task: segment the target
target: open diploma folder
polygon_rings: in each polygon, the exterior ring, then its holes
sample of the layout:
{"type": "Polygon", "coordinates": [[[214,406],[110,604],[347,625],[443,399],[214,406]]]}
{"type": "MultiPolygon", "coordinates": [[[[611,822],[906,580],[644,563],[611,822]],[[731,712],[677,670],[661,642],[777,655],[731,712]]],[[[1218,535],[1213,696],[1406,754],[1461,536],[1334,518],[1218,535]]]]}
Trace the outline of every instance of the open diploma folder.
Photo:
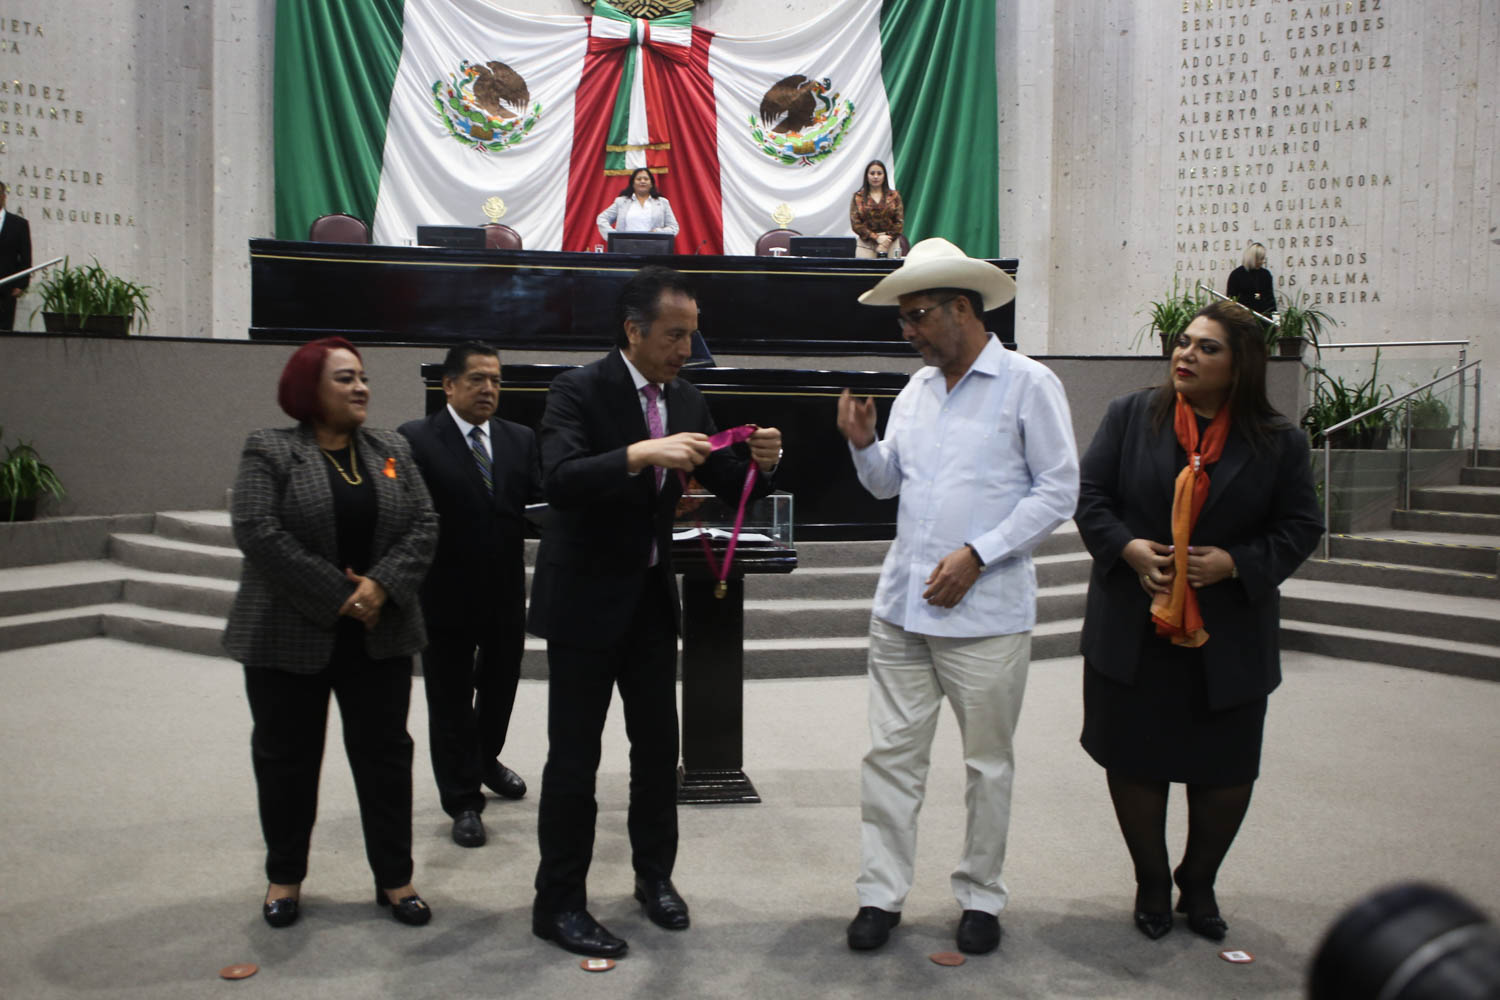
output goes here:
{"type": "MultiPolygon", "coordinates": [[[[707,527],[700,529],[696,527],[689,527],[684,529],[674,530],[672,537],[673,541],[693,540],[701,537],[705,537],[711,540],[722,540],[726,541],[731,538],[732,532],[728,529],[712,527],[707,527]]],[[[752,532],[742,531],[739,537],[740,544],[772,544],[775,540],[768,535],[752,532]]]]}

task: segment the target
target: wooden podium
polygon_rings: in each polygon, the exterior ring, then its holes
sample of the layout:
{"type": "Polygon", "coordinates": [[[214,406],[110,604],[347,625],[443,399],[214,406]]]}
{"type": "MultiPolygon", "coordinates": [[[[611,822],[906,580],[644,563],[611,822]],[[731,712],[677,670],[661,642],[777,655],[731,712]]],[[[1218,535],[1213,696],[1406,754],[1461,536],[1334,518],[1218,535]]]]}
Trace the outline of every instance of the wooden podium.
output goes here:
{"type": "MultiPolygon", "coordinates": [[[[714,596],[718,581],[709,568],[699,539],[673,542],[673,567],[682,574],[681,590],[683,617],[682,654],[682,762],[679,768],[678,802],[682,804],[757,803],[762,800],[743,769],[744,579],[745,574],[790,573],[798,563],[795,549],[781,544],[738,544],[723,598],[714,596]]],[[[716,562],[723,559],[724,541],[711,542],[716,562]]]]}

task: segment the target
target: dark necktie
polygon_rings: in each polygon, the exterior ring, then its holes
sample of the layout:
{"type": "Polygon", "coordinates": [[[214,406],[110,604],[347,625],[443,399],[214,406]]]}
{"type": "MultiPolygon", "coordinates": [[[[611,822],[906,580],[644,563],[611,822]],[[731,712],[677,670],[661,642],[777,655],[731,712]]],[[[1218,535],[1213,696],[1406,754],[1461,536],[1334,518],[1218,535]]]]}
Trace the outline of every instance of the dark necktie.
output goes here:
{"type": "MultiPolygon", "coordinates": [[[[659,387],[653,383],[648,382],[640,391],[645,394],[647,402],[646,409],[646,414],[649,436],[654,439],[664,437],[664,430],[657,404],[661,391],[659,387]]],[[[659,466],[654,468],[656,485],[659,493],[663,485],[666,473],[665,469],[659,466]]]]}
{"type": "Polygon", "coordinates": [[[491,460],[484,446],[483,432],[479,426],[473,426],[470,431],[471,449],[487,493],[493,494],[492,468],[491,460]]]}

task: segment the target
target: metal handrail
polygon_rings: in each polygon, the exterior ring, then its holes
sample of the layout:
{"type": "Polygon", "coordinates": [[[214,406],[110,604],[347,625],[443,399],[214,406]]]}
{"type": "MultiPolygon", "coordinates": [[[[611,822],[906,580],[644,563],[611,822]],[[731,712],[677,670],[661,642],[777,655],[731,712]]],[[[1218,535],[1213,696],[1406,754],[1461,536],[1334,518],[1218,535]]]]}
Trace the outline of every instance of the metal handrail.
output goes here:
{"type": "MultiPolygon", "coordinates": [[[[1470,341],[1466,339],[1456,340],[1404,341],[1376,342],[1359,342],[1327,345],[1332,349],[1339,350],[1350,348],[1414,347],[1433,346],[1458,346],[1458,367],[1465,366],[1467,359],[1467,351],[1470,341]]],[[[1458,402],[1458,409],[1461,415],[1465,407],[1465,384],[1460,380],[1458,402]]],[[[1321,361],[1321,351],[1317,352],[1321,361]]]]}
{"type": "Polygon", "coordinates": [[[1326,436],[1330,433],[1360,420],[1365,417],[1387,408],[1454,376],[1482,364],[1482,360],[1477,360],[1459,368],[1455,369],[1436,378],[1401,395],[1385,401],[1358,414],[1329,427],[1319,430],[1315,436],[1326,436]]]}
{"type": "MultiPolygon", "coordinates": [[[[1232,301],[1229,296],[1218,292],[1214,289],[1204,285],[1199,281],[1196,286],[1199,291],[1206,292],[1215,298],[1221,301],[1232,301]]],[[[1280,323],[1279,317],[1275,319],[1263,315],[1255,311],[1245,307],[1247,311],[1251,312],[1255,317],[1270,325],[1279,327],[1280,323]]]]}
{"type": "MultiPolygon", "coordinates": [[[[1466,364],[1344,420],[1316,432],[1313,437],[1322,437],[1324,462],[1323,491],[1325,530],[1323,537],[1323,559],[1330,558],[1332,533],[1327,528],[1331,521],[1331,433],[1401,403],[1405,403],[1405,438],[1402,461],[1402,479],[1403,509],[1410,508],[1410,463],[1411,439],[1410,398],[1437,384],[1464,373],[1470,369],[1480,369],[1481,359],[1466,364]]],[[[1477,464],[1481,396],[1480,387],[1483,370],[1475,370],[1475,412],[1472,430],[1472,461],[1477,464]]],[[[1460,428],[1462,428],[1463,381],[1460,377],[1460,428]]],[[[1462,449],[1462,434],[1460,429],[1459,444],[1462,449]]]]}
{"type": "Polygon", "coordinates": [[[1327,346],[1338,349],[1353,348],[1371,348],[1423,346],[1466,346],[1470,344],[1471,340],[1433,340],[1336,343],[1330,342],[1327,346]]]}

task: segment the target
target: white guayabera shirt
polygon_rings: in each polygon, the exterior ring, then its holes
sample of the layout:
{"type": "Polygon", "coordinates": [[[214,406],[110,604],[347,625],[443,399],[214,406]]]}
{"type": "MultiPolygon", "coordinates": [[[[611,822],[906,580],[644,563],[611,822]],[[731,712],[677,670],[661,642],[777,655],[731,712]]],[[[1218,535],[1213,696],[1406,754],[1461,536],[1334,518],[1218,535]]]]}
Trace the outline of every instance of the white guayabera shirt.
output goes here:
{"type": "Polygon", "coordinates": [[[900,496],[897,536],[886,557],[874,601],[874,614],[911,632],[944,637],[978,637],[1030,631],[1036,618],[1036,582],[1031,552],[1076,509],[1079,479],[1077,454],[1067,398],[1059,379],[1041,363],[1007,350],[992,333],[972,367],[949,392],[939,369],[927,365],[914,374],[894,402],[884,438],[861,450],[849,445],[860,481],[877,498],[900,496]],[[926,581],[939,560],[966,543],[973,545],[986,565],[975,584],[956,606],[948,610],[925,602],[926,581]]]}

